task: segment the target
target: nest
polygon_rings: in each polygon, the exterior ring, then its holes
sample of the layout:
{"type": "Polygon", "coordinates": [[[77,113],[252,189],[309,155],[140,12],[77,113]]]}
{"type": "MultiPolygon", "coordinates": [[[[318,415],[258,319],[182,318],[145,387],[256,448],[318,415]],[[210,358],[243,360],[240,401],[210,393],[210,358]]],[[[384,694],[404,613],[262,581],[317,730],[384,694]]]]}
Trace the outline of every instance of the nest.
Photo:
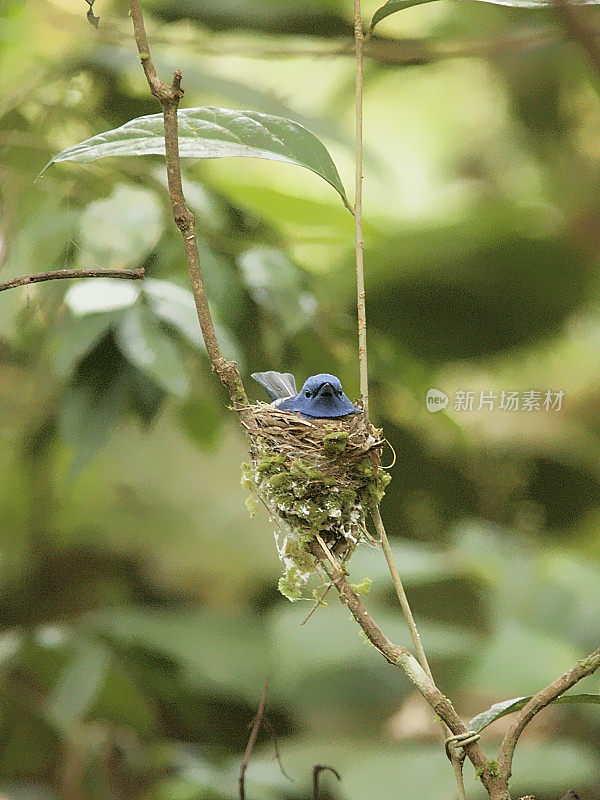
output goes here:
{"type": "Polygon", "coordinates": [[[253,424],[246,426],[250,437],[251,462],[243,465],[242,485],[253,493],[247,502],[250,513],[256,513],[256,496],[264,503],[277,526],[275,537],[279,555],[285,566],[285,572],[279,582],[279,590],[292,601],[301,597],[303,588],[325,554],[317,539],[317,533],[330,551],[346,562],[359,542],[369,539],[365,523],[366,510],[380,502],[390,477],[381,467],[382,433],[366,422],[362,413],[338,419],[309,419],[262,403],[251,407],[253,424]]]}

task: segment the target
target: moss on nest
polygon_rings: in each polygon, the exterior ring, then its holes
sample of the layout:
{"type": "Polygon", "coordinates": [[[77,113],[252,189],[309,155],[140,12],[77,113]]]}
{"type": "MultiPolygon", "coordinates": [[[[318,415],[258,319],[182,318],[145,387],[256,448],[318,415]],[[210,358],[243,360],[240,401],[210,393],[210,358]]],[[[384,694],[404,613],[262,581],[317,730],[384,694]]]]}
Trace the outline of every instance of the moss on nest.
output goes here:
{"type": "Polygon", "coordinates": [[[261,499],[277,524],[275,538],[279,555],[285,566],[285,572],[279,582],[279,590],[292,601],[302,596],[302,590],[323,554],[315,538],[318,533],[332,552],[346,562],[357,544],[367,538],[364,516],[369,507],[380,501],[390,477],[381,467],[382,432],[366,424],[362,414],[331,420],[302,418],[299,414],[282,411],[270,405],[260,404],[252,407],[254,425],[247,428],[251,441],[251,462],[242,465],[242,485],[261,499]]]}

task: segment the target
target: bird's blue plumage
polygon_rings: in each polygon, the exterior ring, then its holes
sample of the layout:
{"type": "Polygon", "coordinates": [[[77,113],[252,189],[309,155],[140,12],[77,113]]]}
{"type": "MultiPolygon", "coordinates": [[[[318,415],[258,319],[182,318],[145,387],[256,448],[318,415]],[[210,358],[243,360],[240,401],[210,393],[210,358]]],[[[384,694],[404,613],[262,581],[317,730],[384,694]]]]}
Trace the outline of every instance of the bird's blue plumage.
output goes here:
{"type": "Polygon", "coordinates": [[[299,413],[304,417],[313,418],[337,418],[360,412],[360,409],[353,405],[343,391],[341,383],[336,376],[326,373],[315,375],[307,379],[299,393],[292,395],[291,386],[295,390],[295,384],[291,375],[271,371],[264,373],[255,373],[251,375],[262,385],[273,400],[273,404],[281,410],[299,413]]]}

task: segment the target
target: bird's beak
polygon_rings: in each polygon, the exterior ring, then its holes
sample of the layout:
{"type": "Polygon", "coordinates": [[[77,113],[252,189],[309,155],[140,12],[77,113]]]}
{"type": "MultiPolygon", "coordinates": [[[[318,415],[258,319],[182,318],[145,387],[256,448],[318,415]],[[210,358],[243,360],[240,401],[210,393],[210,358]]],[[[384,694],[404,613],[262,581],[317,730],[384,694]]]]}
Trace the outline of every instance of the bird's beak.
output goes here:
{"type": "Polygon", "coordinates": [[[330,398],[334,396],[334,391],[332,386],[330,383],[326,382],[319,387],[318,394],[319,397],[325,397],[330,398]]]}

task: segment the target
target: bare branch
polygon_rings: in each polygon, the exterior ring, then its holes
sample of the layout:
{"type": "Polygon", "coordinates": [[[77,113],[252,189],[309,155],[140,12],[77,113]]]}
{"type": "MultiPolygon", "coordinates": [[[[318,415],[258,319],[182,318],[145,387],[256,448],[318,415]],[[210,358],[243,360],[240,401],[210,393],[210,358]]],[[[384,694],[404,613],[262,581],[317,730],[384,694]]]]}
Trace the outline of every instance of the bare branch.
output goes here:
{"type": "Polygon", "coordinates": [[[85,0],[88,4],[89,8],[88,7],[87,17],[88,21],[94,28],[98,29],[99,17],[95,16],[93,12],[93,5],[96,0],[85,0]]]}
{"type": "Polygon", "coordinates": [[[117,278],[135,280],[143,279],[146,271],[141,267],[140,269],[79,269],[59,270],[41,273],[37,273],[26,275],[0,283],[0,292],[13,288],[29,284],[53,280],[85,278],[117,278]]]}
{"type": "Polygon", "coordinates": [[[281,759],[276,731],[273,725],[267,716],[263,716],[263,724],[267,726],[271,735],[273,743],[275,755],[275,758],[279,767],[280,771],[285,778],[291,782],[292,780],[285,770],[281,759]]]}
{"type": "Polygon", "coordinates": [[[207,353],[212,366],[229,393],[233,406],[251,428],[253,417],[245,411],[248,401],[236,363],[225,359],[218,344],[203,278],[195,229],[195,217],[187,207],[182,186],[178,136],[178,106],[183,93],[181,86],[182,74],[179,70],[175,72],[171,85],[162,82],[158,76],[150,52],[140,0],[129,0],[135,40],[146,78],[152,94],[160,101],[163,111],[165,138],[165,151],[169,196],[174,219],[182,235],[196,309],[207,353]]]}
{"type": "Polygon", "coordinates": [[[238,782],[239,794],[239,800],[245,800],[245,775],[253,748],[263,719],[266,703],[268,687],[268,676],[265,681],[262,697],[258,709],[246,748],[240,769],[238,782]]]}
{"type": "Polygon", "coordinates": [[[158,76],[155,66],[151,57],[140,0],[131,0],[130,5],[135,40],[138,50],[139,55],[146,78],[153,95],[162,102],[163,98],[168,97],[169,93],[169,86],[163,83],[158,76]]]}
{"type": "Polygon", "coordinates": [[[313,791],[312,800],[318,800],[319,788],[319,778],[321,773],[325,771],[329,771],[341,782],[341,777],[337,770],[331,766],[327,765],[316,764],[313,768],[313,791]]]}
{"type": "Polygon", "coordinates": [[[600,647],[585,658],[579,661],[562,675],[532,697],[529,701],[517,715],[504,737],[498,756],[498,770],[501,778],[507,783],[511,775],[512,761],[517,741],[525,728],[537,713],[555,700],[582,679],[594,673],[600,666],[600,647]]]}

